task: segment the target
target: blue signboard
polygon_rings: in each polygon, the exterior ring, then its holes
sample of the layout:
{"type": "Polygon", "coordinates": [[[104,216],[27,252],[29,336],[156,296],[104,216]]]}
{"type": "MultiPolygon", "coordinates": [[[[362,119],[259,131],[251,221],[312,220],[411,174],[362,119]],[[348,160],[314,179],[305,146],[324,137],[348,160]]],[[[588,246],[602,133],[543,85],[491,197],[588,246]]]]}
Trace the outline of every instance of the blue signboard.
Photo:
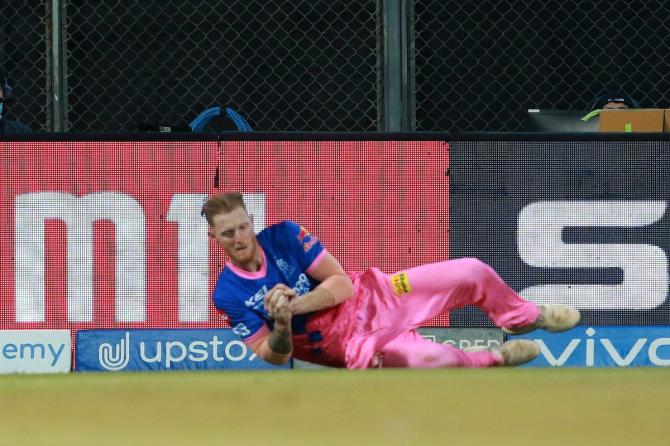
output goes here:
{"type": "Polygon", "coordinates": [[[275,366],[264,361],[251,351],[243,342],[239,341],[230,329],[195,329],[137,330],[82,330],[77,333],[76,371],[149,371],[172,370],[221,369],[285,369],[291,366],[275,366]]]}
{"type": "Polygon", "coordinates": [[[508,336],[508,340],[515,339],[533,339],[540,345],[541,353],[536,359],[525,365],[527,367],[629,367],[652,366],[670,366],[670,326],[579,326],[571,330],[560,333],[550,333],[543,330],[537,330],[523,335],[508,336]]]}

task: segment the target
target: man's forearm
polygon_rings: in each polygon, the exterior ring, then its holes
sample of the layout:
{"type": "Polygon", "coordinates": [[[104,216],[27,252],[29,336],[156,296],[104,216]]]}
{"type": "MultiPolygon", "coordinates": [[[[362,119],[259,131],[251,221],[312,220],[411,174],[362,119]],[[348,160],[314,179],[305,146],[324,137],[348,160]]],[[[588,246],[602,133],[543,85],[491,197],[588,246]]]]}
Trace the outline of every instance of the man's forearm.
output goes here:
{"type": "Polygon", "coordinates": [[[288,306],[293,314],[304,314],[332,307],[353,296],[353,285],[348,277],[343,275],[335,275],[328,278],[312,291],[302,296],[294,298],[288,306]]]}
{"type": "Polygon", "coordinates": [[[281,365],[286,364],[291,357],[293,344],[292,345],[290,322],[288,325],[279,323],[275,323],[273,330],[258,346],[254,348],[254,352],[263,359],[268,362],[277,365],[281,365]]]}
{"type": "Polygon", "coordinates": [[[291,325],[276,322],[272,331],[268,339],[268,345],[271,351],[276,354],[282,356],[290,356],[293,348],[292,340],[291,325]]]}

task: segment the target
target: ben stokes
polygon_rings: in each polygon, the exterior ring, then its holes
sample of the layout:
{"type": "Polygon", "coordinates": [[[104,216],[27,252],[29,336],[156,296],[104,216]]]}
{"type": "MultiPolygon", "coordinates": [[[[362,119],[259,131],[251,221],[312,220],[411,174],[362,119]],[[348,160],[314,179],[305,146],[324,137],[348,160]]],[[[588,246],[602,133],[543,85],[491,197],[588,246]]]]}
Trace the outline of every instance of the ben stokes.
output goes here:
{"type": "Polygon", "coordinates": [[[537,328],[555,331],[568,330],[578,323],[580,315],[576,309],[558,305],[536,305],[521,298],[485,263],[471,258],[452,260],[424,265],[388,275],[373,267],[363,272],[345,272],[335,258],[326,251],[317,237],[298,224],[286,221],[270,226],[256,235],[241,194],[235,191],[211,196],[201,209],[210,227],[210,235],[218,241],[230,259],[220,274],[213,295],[215,306],[227,314],[236,335],[260,357],[273,364],[284,364],[292,357],[334,367],[365,368],[378,366],[415,368],[512,366],[530,361],[540,353],[538,345],[528,340],[509,341],[497,348],[474,351],[462,351],[450,345],[433,343],[422,338],[415,328],[438,314],[471,304],[484,310],[496,325],[511,333],[527,332],[537,328]]]}

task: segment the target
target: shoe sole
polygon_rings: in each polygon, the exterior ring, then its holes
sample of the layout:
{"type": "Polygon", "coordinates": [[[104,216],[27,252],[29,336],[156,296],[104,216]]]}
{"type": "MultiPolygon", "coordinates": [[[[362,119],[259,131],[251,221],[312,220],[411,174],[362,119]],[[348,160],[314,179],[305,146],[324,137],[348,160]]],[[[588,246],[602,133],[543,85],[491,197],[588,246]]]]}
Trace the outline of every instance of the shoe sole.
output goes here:
{"type": "Polygon", "coordinates": [[[529,340],[514,340],[504,343],[503,345],[496,349],[502,356],[504,360],[503,366],[516,366],[528,363],[540,355],[541,351],[539,345],[533,341],[529,340]]]}
{"type": "Polygon", "coordinates": [[[540,325],[539,328],[542,328],[547,331],[552,332],[559,332],[566,331],[572,328],[578,324],[581,317],[580,313],[577,309],[565,306],[568,310],[565,320],[558,322],[553,320],[553,323],[550,321],[540,325]]]}
{"type": "Polygon", "coordinates": [[[574,327],[579,323],[581,316],[579,310],[571,307],[561,305],[547,306],[541,305],[541,307],[546,308],[548,313],[552,312],[551,307],[555,307],[553,311],[557,311],[556,307],[561,307],[561,309],[567,309],[569,313],[565,321],[558,322],[554,321],[542,321],[538,323],[524,327],[512,328],[502,327],[501,329],[505,334],[518,335],[529,333],[537,329],[543,329],[549,332],[559,332],[566,331],[574,327]]]}

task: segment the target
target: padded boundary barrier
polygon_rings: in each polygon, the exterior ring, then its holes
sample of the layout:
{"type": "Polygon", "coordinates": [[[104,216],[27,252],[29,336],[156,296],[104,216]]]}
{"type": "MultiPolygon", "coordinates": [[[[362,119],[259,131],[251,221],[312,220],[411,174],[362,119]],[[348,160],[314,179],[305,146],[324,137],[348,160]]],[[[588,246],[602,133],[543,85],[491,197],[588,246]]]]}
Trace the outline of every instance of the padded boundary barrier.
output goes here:
{"type": "MultiPolygon", "coordinates": [[[[584,308],[585,324],[669,324],[670,310],[667,301],[667,171],[670,135],[660,134],[496,134],[258,133],[250,134],[194,135],[166,134],[88,135],[42,134],[0,139],[2,275],[0,328],[104,328],[227,327],[210,305],[197,300],[201,313],[188,312],[189,299],[178,297],[178,246],[164,247],[158,241],[176,242],[180,225],[168,215],[176,195],[191,195],[186,202],[193,217],[195,199],[226,187],[265,194],[266,224],[285,218],[298,219],[320,236],[350,270],[375,265],[389,272],[446,257],[478,256],[492,265],[511,286],[533,300],[538,286],[554,287],[536,300],[549,303],[570,286],[589,287],[584,295],[570,294],[565,299],[584,308]],[[67,293],[67,226],[59,217],[46,222],[45,257],[55,267],[46,269],[46,319],[17,320],[15,297],[15,195],[36,192],[65,192],[77,197],[99,192],[137,193],[152,203],[150,212],[141,204],[154,245],[147,243],[147,253],[161,259],[147,265],[148,302],[144,314],[120,315],[112,309],[123,300],[112,285],[115,278],[114,243],[120,239],[111,223],[102,218],[94,226],[94,246],[95,268],[91,319],[66,311],[67,293]],[[590,253],[593,265],[571,265],[567,259],[559,268],[550,264],[557,258],[536,258],[532,251],[519,255],[519,213],[535,202],[605,203],[604,214],[613,218],[602,224],[569,224],[540,251],[568,248],[574,260],[585,245],[597,245],[590,253]],[[283,178],[295,178],[292,188],[261,175],[269,169],[283,178]],[[616,204],[629,203],[642,211],[642,217],[619,213],[616,204]],[[599,250],[621,244],[608,266],[599,250]],[[151,292],[165,296],[167,308],[151,301],[151,292]],[[326,178],[345,178],[326,187],[313,184],[326,178]],[[640,268],[631,267],[637,247],[642,254],[640,268]],[[66,175],[76,171],[89,172],[77,181],[66,175]],[[381,229],[370,230],[367,219],[374,218],[381,229]],[[430,230],[417,237],[417,229],[428,222],[430,230]],[[394,199],[402,196],[401,207],[394,199]],[[66,158],[78,152],[76,160],[66,158]]],[[[481,313],[468,308],[434,320],[428,325],[486,326],[491,324],[481,313]]],[[[212,286],[216,271],[224,259],[210,246],[208,287],[212,286]]],[[[35,297],[27,292],[26,302],[35,297]]]]}

